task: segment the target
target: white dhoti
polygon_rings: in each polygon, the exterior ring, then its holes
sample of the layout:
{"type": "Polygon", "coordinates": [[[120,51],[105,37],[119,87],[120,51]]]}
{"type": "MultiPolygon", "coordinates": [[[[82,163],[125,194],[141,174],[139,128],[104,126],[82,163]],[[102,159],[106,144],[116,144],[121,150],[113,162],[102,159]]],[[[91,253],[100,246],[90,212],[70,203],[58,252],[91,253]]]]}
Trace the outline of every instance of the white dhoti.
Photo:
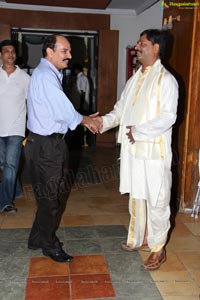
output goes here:
{"type": "Polygon", "coordinates": [[[145,236],[146,228],[148,228],[147,242],[150,249],[154,252],[157,252],[153,249],[157,249],[157,251],[164,246],[167,240],[168,231],[170,227],[170,220],[169,222],[170,214],[170,209],[169,205],[162,207],[156,206],[158,207],[152,207],[149,202],[143,199],[138,199],[130,198],[129,203],[130,221],[128,233],[127,244],[132,248],[139,247],[143,244],[145,236]]]}
{"type": "Polygon", "coordinates": [[[156,247],[162,246],[166,243],[168,231],[170,227],[169,216],[170,218],[170,209],[169,204],[170,200],[171,180],[171,170],[166,166],[164,161],[158,160],[146,160],[134,159],[129,152],[125,151],[122,155],[121,159],[120,178],[121,176],[120,185],[120,193],[129,193],[130,196],[129,203],[130,221],[127,242],[130,247],[139,247],[143,244],[145,236],[146,228],[148,228],[148,234],[147,239],[149,247],[153,249],[156,247]]]}

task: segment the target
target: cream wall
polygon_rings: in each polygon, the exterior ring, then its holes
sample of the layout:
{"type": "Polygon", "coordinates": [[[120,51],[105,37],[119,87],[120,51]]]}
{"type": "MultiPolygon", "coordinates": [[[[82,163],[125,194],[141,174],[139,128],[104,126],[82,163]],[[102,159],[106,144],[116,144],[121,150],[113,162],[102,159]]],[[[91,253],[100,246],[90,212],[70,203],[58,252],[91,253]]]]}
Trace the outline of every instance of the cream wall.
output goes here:
{"type": "Polygon", "coordinates": [[[162,25],[163,11],[161,8],[161,3],[159,2],[141,14],[137,16],[123,15],[117,15],[111,14],[111,30],[119,30],[119,42],[118,65],[118,85],[117,94],[118,100],[124,87],[126,80],[126,47],[130,45],[134,46],[138,39],[141,32],[146,29],[151,28],[156,28],[161,29],[162,25]]]}

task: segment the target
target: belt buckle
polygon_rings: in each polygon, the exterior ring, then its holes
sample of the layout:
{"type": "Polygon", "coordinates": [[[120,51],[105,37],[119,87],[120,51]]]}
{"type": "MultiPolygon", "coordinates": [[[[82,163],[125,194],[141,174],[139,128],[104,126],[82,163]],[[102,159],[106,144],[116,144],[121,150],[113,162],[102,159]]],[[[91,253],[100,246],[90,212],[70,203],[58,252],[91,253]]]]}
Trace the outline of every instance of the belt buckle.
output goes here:
{"type": "Polygon", "coordinates": [[[63,140],[65,137],[66,133],[63,134],[59,133],[55,133],[52,135],[56,137],[55,138],[59,140],[59,139],[63,140]]]}
{"type": "Polygon", "coordinates": [[[58,137],[58,139],[64,140],[66,133],[62,134],[61,136],[61,133],[58,137]]]}

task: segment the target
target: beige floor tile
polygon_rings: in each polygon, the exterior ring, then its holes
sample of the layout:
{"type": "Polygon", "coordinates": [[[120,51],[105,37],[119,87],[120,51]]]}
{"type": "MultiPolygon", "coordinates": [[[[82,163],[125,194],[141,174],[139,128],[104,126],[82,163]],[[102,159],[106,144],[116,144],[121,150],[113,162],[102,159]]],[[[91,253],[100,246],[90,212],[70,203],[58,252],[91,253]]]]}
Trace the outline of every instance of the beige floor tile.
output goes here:
{"type": "Polygon", "coordinates": [[[26,197],[22,197],[20,198],[15,198],[14,201],[15,205],[21,206],[25,206],[26,205],[30,202],[32,205],[33,201],[31,198],[31,201],[28,201],[26,197]]]}
{"type": "Polygon", "coordinates": [[[177,239],[175,238],[182,236],[180,237],[184,237],[191,236],[191,232],[185,224],[178,222],[174,225],[176,226],[172,229],[172,232],[170,238],[171,239],[177,239]]]}
{"type": "MultiPolygon", "coordinates": [[[[192,270],[200,270],[200,252],[199,250],[196,252],[191,252],[193,251],[187,252],[178,252],[176,253],[181,262],[182,262],[187,269],[192,270]]],[[[192,248],[191,249],[192,251],[192,248]]]]}
{"type": "Polygon", "coordinates": [[[151,276],[154,281],[157,282],[193,282],[194,280],[192,277],[191,273],[186,270],[184,271],[165,271],[157,270],[153,272],[151,272],[151,276]]]}
{"type": "Polygon", "coordinates": [[[70,193],[70,194],[67,199],[66,204],[67,202],[67,206],[69,204],[78,203],[87,202],[87,198],[86,198],[84,193],[82,192],[84,191],[80,192],[70,193]]]}
{"type": "Polygon", "coordinates": [[[90,215],[91,213],[91,209],[88,205],[86,201],[81,202],[79,201],[80,202],[68,203],[67,203],[65,211],[63,215],[65,216],[72,215],[90,215]]]}
{"type": "Polygon", "coordinates": [[[114,181],[103,182],[104,185],[107,190],[112,193],[112,192],[120,195],[122,196],[124,195],[120,194],[119,190],[120,182],[119,180],[112,180],[114,181]]]}
{"type": "Polygon", "coordinates": [[[190,270],[191,275],[194,279],[199,285],[200,287],[200,270],[196,270],[192,269],[194,270],[190,270]]]}
{"type": "Polygon", "coordinates": [[[110,182],[119,183],[119,173],[120,163],[115,160],[114,162],[113,160],[111,164],[111,162],[106,165],[100,167],[100,172],[102,180],[102,182],[106,183],[110,182]]]}
{"type": "Polygon", "coordinates": [[[121,203],[125,205],[126,205],[126,206],[128,210],[129,198],[125,195],[121,195],[117,192],[118,193],[108,191],[108,195],[109,199],[110,199],[114,202],[117,203],[121,203]]]}
{"type": "Polygon", "coordinates": [[[26,219],[30,218],[33,219],[35,215],[36,209],[31,210],[31,211],[22,207],[16,207],[18,208],[17,217],[22,218],[26,218],[26,219]]]}
{"type": "Polygon", "coordinates": [[[104,180],[103,183],[107,190],[109,191],[118,192],[119,194],[119,180],[104,180]]]}
{"type": "MultiPolygon", "coordinates": [[[[127,209],[126,205],[110,205],[109,203],[105,204],[103,204],[100,202],[94,205],[90,205],[90,208],[92,212],[92,214],[100,215],[103,214],[108,215],[113,214],[117,214],[126,213],[127,215],[127,209]]],[[[116,216],[115,219],[117,219],[116,216]]]]}
{"type": "Polygon", "coordinates": [[[83,190],[81,187],[80,189],[76,188],[72,188],[69,194],[69,198],[78,197],[83,196],[83,190]]]}
{"type": "Polygon", "coordinates": [[[15,215],[7,215],[4,219],[1,225],[1,228],[31,228],[33,223],[34,217],[16,216],[17,212],[15,215]]]}
{"type": "Polygon", "coordinates": [[[196,222],[192,223],[184,223],[185,226],[189,229],[192,234],[196,236],[200,236],[200,222],[196,222]]]}
{"type": "Polygon", "coordinates": [[[35,201],[35,198],[34,193],[32,189],[32,187],[29,189],[27,189],[23,191],[23,195],[20,196],[15,198],[14,200],[18,202],[31,201],[33,201],[31,202],[35,201]]]}
{"type": "Polygon", "coordinates": [[[80,216],[74,215],[63,215],[61,223],[61,226],[93,226],[95,225],[93,219],[94,218],[90,215],[84,215],[80,216]]]}
{"type": "Polygon", "coordinates": [[[79,191],[81,190],[74,192],[72,192],[70,193],[67,199],[67,204],[70,203],[72,203],[76,201],[77,202],[81,202],[85,200],[87,200],[87,198],[86,198],[84,193],[82,192],[84,191],[79,191]]]}
{"type": "Polygon", "coordinates": [[[16,201],[14,201],[15,206],[19,209],[21,210],[22,209],[26,209],[32,211],[32,210],[35,211],[37,207],[37,204],[35,200],[33,201],[26,201],[25,203],[16,201]]]}
{"type": "Polygon", "coordinates": [[[109,192],[108,195],[109,196],[103,197],[98,197],[98,195],[95,197],[90,197],[88,202],[90,205],[99,204],[99,203],[103,204],[116,205],[120,204],[123,205],[128,208],[128,203],[125,198],[118,195],[118,197],[112,197],[109,192]]]}
{"type": "Polygon", "coordinates": [[[96,196],[88,197],[87,200],[89,202],[87,202],[89,206],[97,205],[99,204],[103,205],[108,204],[114,204],[114,199],[109,198],[108,196],[100,197],[97,195],[96,196]]]}
{"type": "Polygon", "coordinates": [[[96,214],[91,217],[93,217],[93,221],[95,225],[123,225],[127,227],[128,227],[129,221],[129,215],[125,214],[110,215],[100,214],[96,215],[96,214]]]}
{"type": "Polygon", "coordinates": [[[36,203],[34,202],[30,202],[26,201],[24,204],[20,202],[19,204],[18,201],[15,201],[14,203],[16,207],[20,210],[24,210],[35,211],[37,207],[36,203]]]}
{"type": "Polygon", "coordinates": [[[193,236],[188,236],[190,237],[181,237],[171,238],[167,246],[167,248],[174,252],[187,251],[199,251],[200,249],[200,241],[193,236]]]}
{"type": "Polygon", "coordinates": [[[96,185],[92,185],[85,187],[83,190],[82,188],[82,192],[84,196],[85,197],[91,197],[99,195],[97,196],[102,197],[106,197],[107,195],[107,191],[103,184],[94,184],[96,185]]]}
{"type": "Polygon", "coordinates": [[[185,295],[177,296],[163,296],[162,294],[163,300],[199,300],[199,296],[198,295],[194,296],[183,296],[185,295]]]}
{"type": "Polygon", "coordinates": [[[156,282],[156,286],[157,286],[162,295],[169,296],[198,296],[200,293],[200,289],[196,283],[194,282],[156,282]]]}
{"type": "Polygon", "coordinates": [[[191,218],[191,214],[188,214],[178,213],[176,219],[177,223],[179,221],[183,223],[192,223],[196,222],[194,223],[198,222],[196,223],[200,222],[200,217],[197,219],[196,219],[192,217],[191,218]]]}
{"type": "Polygon", "coordinates": [[[119,214],[117,215],[119,216],[114,217],[120,221],[121,220],[124,222],[125,221],[124,225],[125,223],[127,227],[129,226],[130,218],[130,216],[128,212],[127,213],[119,214]]]}
{"type": "Polygon", "coordinates": [[[1,226],[5,217],[5,214],[4,213],[0,213],[0,229],[1,227],[1,226]]]}

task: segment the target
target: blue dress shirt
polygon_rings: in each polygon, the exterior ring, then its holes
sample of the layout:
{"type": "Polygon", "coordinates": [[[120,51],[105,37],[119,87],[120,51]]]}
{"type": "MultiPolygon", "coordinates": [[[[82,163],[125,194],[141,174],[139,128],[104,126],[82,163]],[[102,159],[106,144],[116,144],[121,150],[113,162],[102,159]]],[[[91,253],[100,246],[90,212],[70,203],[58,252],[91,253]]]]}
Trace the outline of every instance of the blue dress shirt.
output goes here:
{"type": "Polygon", "coordinates": [[[27,126],[30,131],[42,135],[49,135],[53,133],[66,133],[69,127],[72,131],[82,122],[83,116],[78,113],[74,108],[72,104],[63,91],[61,83],[62,81],[62,73],[52,64],[46,59],[42,57],[40,64],[36,68],[33,73],[31,77],[28,90],[27,105],[28,117],[27,126]]]}

